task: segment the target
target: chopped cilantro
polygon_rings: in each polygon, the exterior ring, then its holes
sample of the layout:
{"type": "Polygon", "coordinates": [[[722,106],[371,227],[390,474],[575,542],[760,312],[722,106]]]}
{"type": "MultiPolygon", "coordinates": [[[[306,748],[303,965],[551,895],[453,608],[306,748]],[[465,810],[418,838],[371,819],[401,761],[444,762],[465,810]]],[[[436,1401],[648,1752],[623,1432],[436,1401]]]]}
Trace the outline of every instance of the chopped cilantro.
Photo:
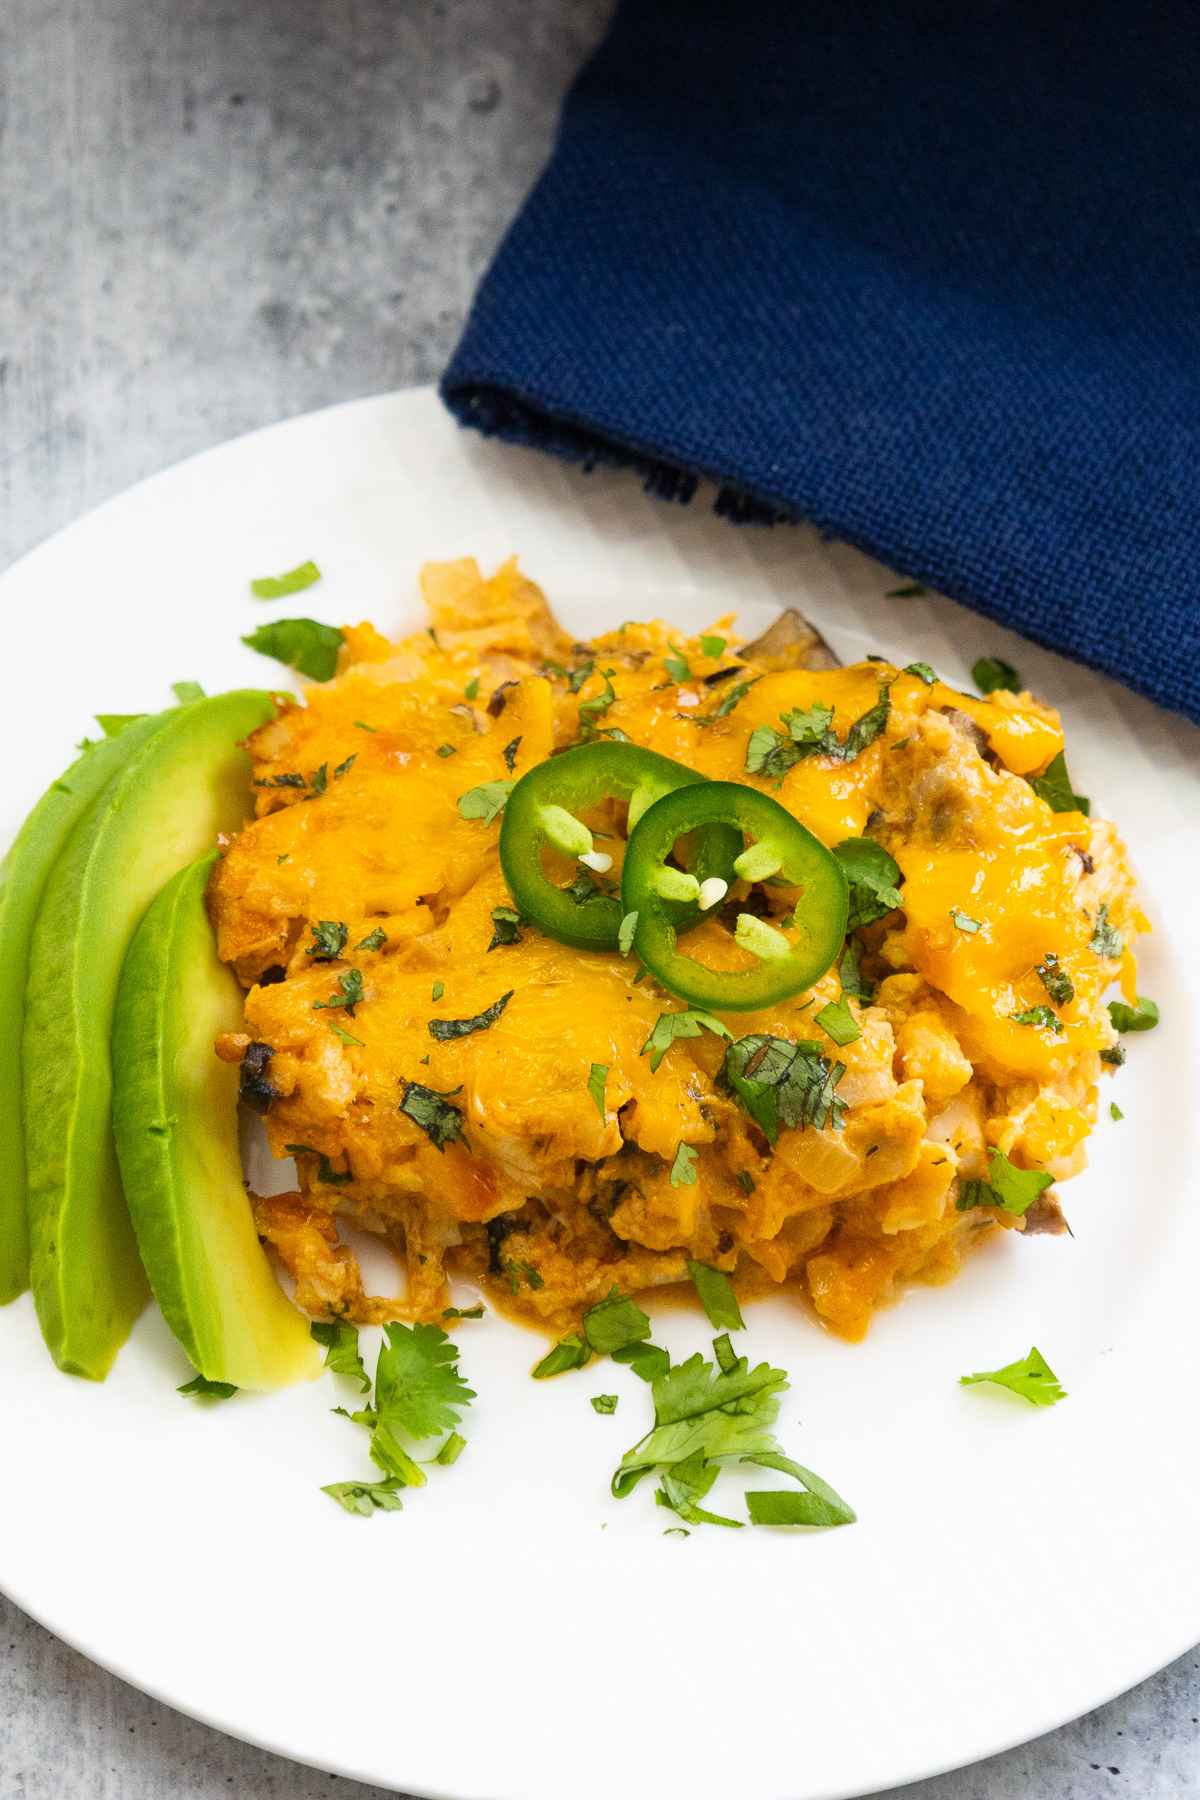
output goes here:
{"type": "Polygon", "coordinates": [[[850,889],[847,929],[851,930],[876,921],[904,904],[898,887],[903,877],[899,866],[883,847],[870,837],[847,838],[834,846],[834,853],[841,865],[850,889]]]}
{"type": "Polygon", "coordinates": [[[1099,1053],[1100,1060],[1105,1064],[1116,1067],[1123,1066],[1126,1060],[1126,1051],[1122,1045],[1116,1044],[1102,1049],[1099,1053]]]}
{"type": "Polygon", "coordinates": [[[317,1176],[318,1181],[326,1185],[337,1186],[344,1185],[352,1181],[353,1177],[352,1171],[340,1172],[334,1170],[328,1158],[323,1155],[319,1157],[317,1176]]]}
{"type": "Polygon", "coordinates": [[[288,772],[274,775],[267,778],[255,778],[254,785],[259,787],[290,788],[304,789],[309,785],[303,774],[296,772],[288,772]]]}
{"type": "Polygon", "coordinates": [[[1050,1406],[1065,1398],[1066,1394],[1057,1377],[1036,1347],[1032,1347],[1026,1357],[996,1370],[966,1375],[960,1378],[960,1385],[989,1383],[1005,1387],[1036,1406],[1050,1406]]]}
{"type": "Polygon", "coordinates": [[[925,586],[919,583],[910,583],[887,591],[885,597],[892,598],[905,598],[924,597],[928,591],[925,586]]]}
{"type": "Polygon", "coordinates": [[[438,1451],[434,1460],[438,1464],[444,1466],[452,1466],[458,1459],[466,1445],[466,1440],[456,1431],[451,1431],[438,1451]]]}
{"type": "Polygon", "coordinates": [[[1029,777],[1029,783],[1033,790],[1055,813],[1077,811],[1090,817],[1090,802],[1087,797],[1077,794],[1073,790],[1064,753],[1060,751],[1050,762],[1041,776],[1029,777]]]}
{"type": "Polygon", "coordinates": [[[373,951],[381,949],[387,943],[387,933],[380,927],[376,927],[356,945],[356,948],[373,951]]]}
{"type": "Polygon", "coordinates": [[[313,1003],[312,1010],[326,1009],[337,1010],[344,1009],[350,1017],[354,1016],[356,1006],[364,999],[363,977],[360,970],[353,968],[342,973],[338,978],[339,995],[313,1003]]]}
{"type": "Polygon", "coordinates": [[[357,759],[357,753],[352,753],[335,767],[333,773],[335,779],[340,778],[348,773],[357,759]]]}
{"type": "Polygon", "coordinates": [[[465,792],[458,800],[458,812],[462,818],[472,820],[477,819],[486,824],[491,823],[503,809],[515,783],[511,780],[495,780],[477,786],[465,792]]]}
{"type": "Polygon", "coordinates": [[[617,1348],[611,1354],[613,1361],[630,1366],[635,1374],[644,1381],[651,1382],[670,1368],[670,1358],[666,1351],[648,1342],[636,1341],[617,1348]]]}
{"type": "Polygon", "coordinates": [[[1023,684],[1018,671],[1004,659],[993,657],[982,657],[972,665],[972,679],[981,694],[985,696],[999,690],[1018,692],[1022,690],[1023,684]]]}
{"type": "Polygon", "coordinates": [[[333,1499],[349,1513],[369,1517],[376,1511],[398,1511],[403,1509],[403,1504],[396,1490],[405,1484],[395,1475],[378,1482],[344,1482],[325,1485],[320,1490],[333,1499]]]}
{"type": "Polygon", "coordinates": [[[621,955],[626,956],[630,953],[637,928],[638,920],[638,911],[632,911],[624,915],[621,921],[618,934],[618,948],[621,955]]]}
{"type": "Polygon", "coordinates": [[[602,1121],[606,1121],[606,1085],[608,1073],[608,1066],[592,1062],[587,1083],[588,1092],[596,1106],[602,1121]]]}
{"type": "Polygon", "coordinates": [[[730,1373],[736,1368],[738,1359],[729,1336],[727,1332],[713,1340],[713,1351],[715,1360],[722,1373],[730,1373]]]}
{"type": "Polygon", "coordinates": [[[955,928],[967,934],[976,934],[981,928],[981,922],[957,908],[952,908],[949,915],[955,928]]]}
{"type": "Polygon", "coordinates": [[[375,1380],[375,1408],[380,1425],[420,1440],[455,1428],[465,1407],[476,1397],[458,1372],[458,1348],[440,1327],[428,1324],[406,1325],[394,1322],[384,1325],[385,1342],[380,1350],[375,1380]]]}
{"type": "Polygon", "coordinates": [[[271,600],[285,597],[304,590],[321,580],[320,570],[314,562],[307,560],[278,576],[251,579],[250,588],[255,598],[262,600],[271,600]]]}
{"type": "Polygon", "coordinates": [[[618,1398],[617,1394],[601,1394],[591,1397],[590,1403],[595,1412],[604,1415],[611,1415],[617,1410],[618,1398]]]}
{"type": "MultiPolygon", "coordinates": [[[[193,680],[183,680],[171,684],[171,690],[180,705],[189,703],[206,697],[204,688],[201,684],[193,680]]],[[[111,735],[102,720],[98,717],[98,721],[106,731],[106,735],[111,735]]],[[[131,715],[135,717],[140,715],[131,715]]]]}
{"type": "Polygon", "coordinates": [[[649,1337],[651,1326],[646,1314],[631,1297],[624,1295],[614,1286],[607,1297],[583,1312],[582,1331],[590,1349],[599,1354],[610,1354],[627,1346],[644,1341],[649,1337]]]}
{"type": "Polygon", "coordinates": [[[828,1003],[814,1015],[814,1022],[824,1030],[834,1043],[841,1048],[861,1039],[862,1031],[844,998],[834,1002],[828,1003]]]}
{"type": "MultiPolygon", "coordinates": [[[[594,659],[589,659],[566,672],[569,692],[576,695],[594,670],[594,659]]],[[[557,669],[558,665],[548,665],[557,669]]]]}
{"type": "Polygon", "coordinates": [[[464,689],[464,696],[467,701],[474,701],[478,696],[480,689],[480,682],[478,677],[474,677],[466,685],[464,689]]]}
{"type": "Polygon", "coordinates": [[[1111,1119],[1115,1122],[1120,1122],[1124,1117],[1123,1112],[1115,1102],[1111,1102],[1109,1110],[1111,1119]]]}
{"type": "Polygon", "coordinates": [[[703,1509],[697,1504],[707,1493],[717,1478],[720,1465],[697,1454],[664,1471],[655,1497],[657,1504],[667,1507],[692,1524],[709,1524],[736,1529],[741,1528],[741,1522],[703,1509]]]}
{"type": "MultiPolygon", "coordinates": [[[[714,709],[706,714],[692,716],[692,722],[699,726],[706,727],[727,716],[740,702],[761,677],[756,677],[737,682],[726,691],[714,709]]],[[[718,673],[731,675],[735,672],[732,668],[718,673]]]]}
{"type": "Polygon", "coordinates": [[[927,685],[932,685],[937,682],[938,678],[934,670],[928,662],[918,661],[905,666],[902,672],[917,677],[927,685]]]}
{"type": "Polygon", "coordinates": [[[499,947],[520,943],[522,941],[520,928],[521,920],[519,913],[511,907],[501,906],[492,909],[491,916],[493,927],[493,935],[488,947],[489,952],[499,947]]]}
{"type": "Polygon", "coordinates": [[[337,1374],[345,1375],[359,1382],[363,1392],[369,1392],[372,1384],[361,1358],[358,1329],[345,1319],[331,1322],[314,1321],[310,1325],[311,1337],[326,1350],[324,1366],[337,1374]]]}
{"type": "Polygon", "coordinates": [[[510,774],[514,772],[517,755],[522,739],[519,735],[504,746],[502,753],[505,764],[510,774]]]}
{"type": "Polygon", "coordinates": [[[1110,922],[1108,904],[1102,902],[1098,908],[1094,929],[1088,947],[1100,956],[1111,959],[1120,958],[1124,949],[1124,937],[1110,922]]]}
{"type": "Polygon", "coordinates": [[[697,1179],[697,1153],[694,1148],[680,1141],[670,1171],[670,1184],[674,1187],[696,1184],[697,1179]]]}
{"type": "Polygon", "coordinates": [[[340,1041],[347,1045],[357,1047],[365,1047],[362,1041],[331,1020],[327,1022],[329,1028],[340,1041]]]}
{"type": "Polygon", "coordinates": [[[335,674],[339,651],[344,641],[342,630],[308,618],[273,620],[241,638],[242,642],[252,649],[292,667],[313,680],[327,681],[335,674]]]}
{"type": "Polygon", "coordinates": [[[874,987],[861,973],[861,951],[858,942],[848,938],[839,963],[839,975],[843,996],[851,995],[857,998],[866,1006],[874,999],[874,987]]]}
{"type": "Polygon", "coordinates": [[[614,703],[617,697],[611,680],[612,670],[603,671],[604,689],[599,695],[585,701],[581,701],[578,708],[581,731],[585,738],[596,734],[596,722],[614,703]]]}
{"type": "Polygon", "coordinates": [[[710,1324],[719,1329],[734,1330],[744,1329],[744,1322],[733,1287],[727,1274],[701,1262],[689,1260],[688,1271],[710,1324]]]}
{"type": "Polygon", "coordinates": [[[816,1041],[794,1041],[762,1034],[749,1034],[729,1044],[721,1070],[722,1079],[774,1146],[782,1127],[843,1128],[845,1105],[833,1092],[845,1071],[844,1064],[828,1062],[816,1041]]]}
{"type": "Polygon", "coordinates": [[[727,645],[727,640],[719,635],[703,634],[699,639],[702,656],[716,660],[722,655],[727,645]]]}
{"type": "Polygon", "coordinates": [[[317,769],[312,772],[308,778],[308,785],[312,793],[319,795],[326,791],[328,784],[327,764],[323,763],[317,769]]]}
{"type": "Polygon", "coordinates": [[[502,1266],[508,1279],[511,1292],[517,1294],[523,1281],[531,1291],[539,1291],[545,1287],[544,1279],[535,1265],[523,1260],[509,1259],[502,1266]]]}
{"type": "Polygon", "coordinates": [[[544,1379],[585,1366],[592,1354],[590,1347],[578,1333],[573,1333],[564,1338],[548,1352],[532,1371],[533,1379],[544,1379]]]}
{"type": "Polygon", "coordinates": [[[438,746],[436,753],[439,758],[446,759],[458,753],[458,747],[452,744],[446,742],[438,746]]]}
{"type": "Polygon", "coordinates": [[[484,1316],[484,1308],[482,1303],[477,1303],[473,1306],[468,1308],[461,1308],[454,1306],[443,1309],[442,1315],[443,1319],[451,1319],[474,1320],[484,1316]]]}
{"type": "Polygon", "coordinates": [[[760,774],[780,781],[787,772],[800,758],[800,750],[769,725],[763,724],[754,728],[748,739],[745,761],[745,771],[750,774],[760,774]]]}
{"type": "Polygon", "coordinates": [[[670,654],[664,660],[664,666],[673,683],[679,684],[690,679],[691,673],[690,667],[685,657],[674,643],[669,643],[670,654]]]}
{"type": "Polygon", "coordinates": [[[852,724],[845,740],[829,753],[837,756],[840,761],[849,762],[854,760],[885,732],[890,714],[890,691],[887,683],[880,683],[877,701],[871,708],[852,724]]]}
{"type": "Polygon", "coordinates": [[[445,1144],[463,1139],[464,1118],[461,1110],[449,1103],[451,1097],[462,1091],[460,1087],[442,1093],[418,1083],[405,1081],[403,1094],[399,1109],[424,1131],[438,1150],[444,1152],[445,1144]]]}
{"type": "Polygon", "coordinates": [[[1157,1003],[1148,997],[1138,996],[1134,1008],[1120,1001],[1110,1002],[1108,1006],[1109,1015],[1114,1028],[1121,1033],[1146,1031],[1155,1027],[1159,1022],[1160,1015],[1157,1003]]]}
{"type": "Polygon", "coordinates": [[[340,957],[346,946],[348,938],[348,926],[340,921],[322,920],[311,926],[313,941],[305,953],[315,961],[332,961],[340,957]]]}
{"type": "Polygon", "coordinates": [[[489,1006],[473,1017],[453,1020],[430,1020],[428,1026],[430,1034],[440,1042],[461,1038],[476,1032],[488,1029],[498,1021],[512,997],[514,990],[508,990],[489,1006]]]}
{"type": "Polygon", "coordinates": [[[960,1211],[979,1206],[992,1206],[1016,1216],[1023,1216],[1040,1194],[1053,1185],[1054,1177],[1046,1171],[1018,1169],[997,1147],[989,1150],[989,1181],[971,1180],[962,1183],[956,1206],[960,1211]]]}
{"type": "Polygon", "coordinates": [[[777,1455],[760,1453],[742,1458],[744,1462],[777,1470],[790,1475],[806,1490],[796,1495],[788,1491],[746,1491],[745,1498],[751,1522],[756,1525],[831,1528],[856,1522],[856,1513],[822,1478],[790,1459],[777,1455]]]}
{"type": "Polygon", "coordinates": [[[431,1002],[436,1003],[442,999],[445,992],[445,984],[440,980],[433,982],[431,993],[431,1002]]]}
{"type": "Polygon", "coordinates": [[[1062,1022],[1052,1008],[1045,1004],[1039,1004],[1010,1015],[1013,1021],[1023,1026],[1045,1029],[1060,1035],[1064,1029],[1062,1022]]]}
{"type": "Polygon", "coordinates": [[[650,1072],[656,1072],[670,1046],[678,1039],[699,1038],[703,1029],[730,1040],[732,1035],[728,1028],[712,1014],[702,1010],[691,1009],[661,1014],[653,1030],[642,1047],[641,1054],[651,1053],[650,1072]]]}
{"type": "Polygon", "coordinates": [[[361,720],[356,720],[354,723],[355,727],[373,734],[377,733],[379,728],[361,720]]]}
{"type": "Polygon", "coordinates": [[[739,1186],[746,1195],[752,1194],[756,1189],[756,1184],[750,1170],[742,1169],[737,1171],[736,1179],[739,1186]]]}
{"type": "Polygon", "coordinates": [[[177,1392],[186,1396],[209,1400],[224,1400],[230,1398],[240,1390],[236,1385],[222,1381],[209,1379],[197,1373],[190,1381],[177,1388],[177,1392]]]}
{"type": "Polygon", "coordinates": [[[1074,983],[1062,968],[1055,953],[1050,952],[1046,954],[1035,970],[1051,1002],[1058,1006],[1070,1003],[1075,997],[1074,983]]]}

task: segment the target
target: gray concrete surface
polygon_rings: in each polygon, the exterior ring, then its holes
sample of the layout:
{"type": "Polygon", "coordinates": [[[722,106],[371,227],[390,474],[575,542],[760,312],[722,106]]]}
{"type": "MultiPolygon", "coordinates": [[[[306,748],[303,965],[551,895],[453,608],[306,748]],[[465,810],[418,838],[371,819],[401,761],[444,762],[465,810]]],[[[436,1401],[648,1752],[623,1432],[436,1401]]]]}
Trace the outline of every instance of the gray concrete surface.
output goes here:
{"type": "MultiPolygon", "coordinates": [[[[260,424],[348,397],[433,380],[446,358],[487,255],[546,154],[563,85],[604,23],[609,0],[68,0],[4,0],[0,8],[0,566],[106,496],[189,453],[260,424]]],[[[250,1749],[177,1715],[95,1668],[0,1599],[0,1800],[218,1800],[218,1796],[367,1799],[375,1792],[250,1749]]],[[[1191,1654],[1123,1699],[1029,1747],[904,1791],[914,1800],[1174,1800],[1200,1795],[1200,1655],[1191,1654]]],[[[996,1680],[1037,1682],[1038,1646],[1031,1643],[1027,1668],[996,1671],[996,1680]]]]}

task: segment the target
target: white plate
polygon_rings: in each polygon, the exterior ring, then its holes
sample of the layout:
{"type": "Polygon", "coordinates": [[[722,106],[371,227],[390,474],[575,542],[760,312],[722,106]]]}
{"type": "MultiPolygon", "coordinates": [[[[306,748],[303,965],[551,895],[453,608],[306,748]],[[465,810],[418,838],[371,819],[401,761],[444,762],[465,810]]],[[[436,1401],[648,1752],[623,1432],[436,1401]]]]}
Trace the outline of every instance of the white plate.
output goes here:
{"type": "MultiPolygon", "coordinates": [[[[631,478],[581,473],[459,433],[428,392],[354,403],[241,439],[142,485],[40,548],[0,582],[7,659],[3,807],[10,829],[88,729],[90,713],[160,707],[179,677],[218,686],[278,681],[278,671],[237,642],[257,620],[296,611],[395,628],[415,618],[415,571],[424,560],[474,554],[488,567],[514,549],[572,629],[658,612],[689,630],[736,606],[752,629],[784,602],[799,602],[841,651],[927,658],[955,680],[980,652],[1003,652],[1065,712],[1073,776],[1128,833],[1158,930],[1145,956],[1144,989],[1163,1001],[1163,1023],[1107,1089],[1091,1170],[1066,1190],[1075,1239],[1005,1242],[947,1289],[915,1291],[850,1348],[780,1301],[752,1309],[748,1345],[792,1371],[779,1431],[790,1453],[824,1474],[859,1508],[860,1524],[820,1535],[705,1531],[669,1539],[647,1488],[617,1504],[606,1484],[620,1453],[643,1432],[648,1391],[608,1363],[543,1386],[528,1381],[536,1340],[494,1319],[460,1327],[464,1370],[478,1391],[463,1460],[393,1516],[347,1518],[317,1488],[365,1472],[358,1432],[330,1414],[336,1383],[202,1410],[173,1392],[187,1366],[152,1311],[101,1388],[57,1374],[42,1350],[28,1299],[0,1313],[0,1587],[85,1654],[182,1710],[274,1750],[380,1785],[460,1800],[551,1800],[685,1794],[692,1800],[808,1800],[859,1793],[976,1759],[1056,1726],[1144,1677],[1200,1637],[1197,1267],[1200,1263],[1195,899],[1200,863],[1200,738],[1189,726],[941,600],[886,600],[886,570],[805,530],[743,530],[646,500],[631,478]],[[955,1378],[1021,1356],[1033,1341],[1050,1357],[1071,1398],[1045,1413],[955,1378]],[[311,556],[326,578],[297,602],[253,604],[246,581],[311,556]],[[617,1415],[597,1417],[587,1396],[616,1388],[617,1415]]],[[[655,1333],[676,1352],[707,1345],[702,1321],[671,1312],[655,1333]]]]}

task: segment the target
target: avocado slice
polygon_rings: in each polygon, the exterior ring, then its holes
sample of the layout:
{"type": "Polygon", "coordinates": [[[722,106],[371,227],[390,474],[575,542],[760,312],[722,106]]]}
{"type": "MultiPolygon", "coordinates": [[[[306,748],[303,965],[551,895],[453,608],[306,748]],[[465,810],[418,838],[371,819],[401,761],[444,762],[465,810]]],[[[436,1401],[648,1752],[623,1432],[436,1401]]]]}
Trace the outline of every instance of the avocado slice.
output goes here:
{"type": "Polygon", "coordinates": [[[275,714],[268,694],[241,690],[170,709],[144,738],[76,824],[46,883],[31,945],[22,1052],[32,1287],[43,1336],[62,1369],[102,1380],[144,1303],[147,1288],[121,1186],[111,1124],[111,1027],[122,959],[141,916],[167,879],[213,844],[219,831],[235,829],[245,817],[248,761],[238,742],[275,714]]]}
{"type": "Polygon", "coordinates": [[[16,1298],[30,1285],[21,1070],[21,1044],[31,940],[34,924],[48,877],[70,834],[90,804],[160,723],[157,717],[141,717],[125,725],[118,734],[94,743],[49,787],[24,821],[0,868],[0,1065],[0,1167],[5,1172],[0,1197],[0,1306],[16,1298]]]}
{"type": "Polygon", "coordinates": [[[219,958],[204,901],[215,852],[175,875],[148,909],[126,954],[118,991],[113,1034],[113,1122],[122,1180],[145,1269],[162,1313],[201,1375],[243,1388],[270,1389],[319,1374],[320,1358],[305,1318],[286,1297],[258,1240],[243,1180],[238,1134],[238,1069],[214,1056],[214,1037],[242,1026],[241,989],[219,958]]]}

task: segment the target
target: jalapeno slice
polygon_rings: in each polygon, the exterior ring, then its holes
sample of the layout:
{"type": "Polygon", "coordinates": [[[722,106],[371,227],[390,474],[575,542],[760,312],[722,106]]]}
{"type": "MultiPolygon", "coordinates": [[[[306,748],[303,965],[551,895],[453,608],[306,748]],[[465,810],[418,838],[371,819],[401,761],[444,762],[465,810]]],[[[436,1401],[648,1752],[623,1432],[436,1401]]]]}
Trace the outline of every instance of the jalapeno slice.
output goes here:
{"type": "Polygon", "coordinates": [[[635,953],[667,989],[693,1004],[717,1012],[764,1008],[814,984],[841,952],[846,930],[848,899],[846,879],[836,858],[776,800],[741,783],[710,782],[670,793],[645,811],[630,835],[622,874],[622,906],[639,917],[633,941],[635,953]],[[746,911],[738,916],[734,940],[756,958],[754,967],[736,972],[711,969],[677,948],[677,931],[663,900],[677,892],[679,873],[667,861],[680,837],[701,827],[735,828],[750,843],[733,861],[733,877],[755,882],[775,877],[801,890],[787,931],[746,911]]]}
{"type": "MultiPolygon", "coordinates": [[[[616,947],[623,909],[617,897],[598,894],[581,901],[551,880],[543,865],[543,851],[549,847],[574,858],[597,858],[592,833],[579,815],[609,797],[628,803],[631,832],[646,811],[666,795],[685,786],[705,785],[705,778],[686,766],[630,743],[608,741],[576,746],[534,767],[513,787],[505,806],[499,842],[500,861],[514,901],[522,915],[557,940],[581,949],[606,950],[616,947]]],[[[703,915],[697,896],[704,880],[732,880],[732,865],[742,846],[740,833],[719,824],[704,831],[694,844],[690,874],[676,869],[678,894],[661,897],[659,903],[674,932],[683,931],[703,915]]]]}

